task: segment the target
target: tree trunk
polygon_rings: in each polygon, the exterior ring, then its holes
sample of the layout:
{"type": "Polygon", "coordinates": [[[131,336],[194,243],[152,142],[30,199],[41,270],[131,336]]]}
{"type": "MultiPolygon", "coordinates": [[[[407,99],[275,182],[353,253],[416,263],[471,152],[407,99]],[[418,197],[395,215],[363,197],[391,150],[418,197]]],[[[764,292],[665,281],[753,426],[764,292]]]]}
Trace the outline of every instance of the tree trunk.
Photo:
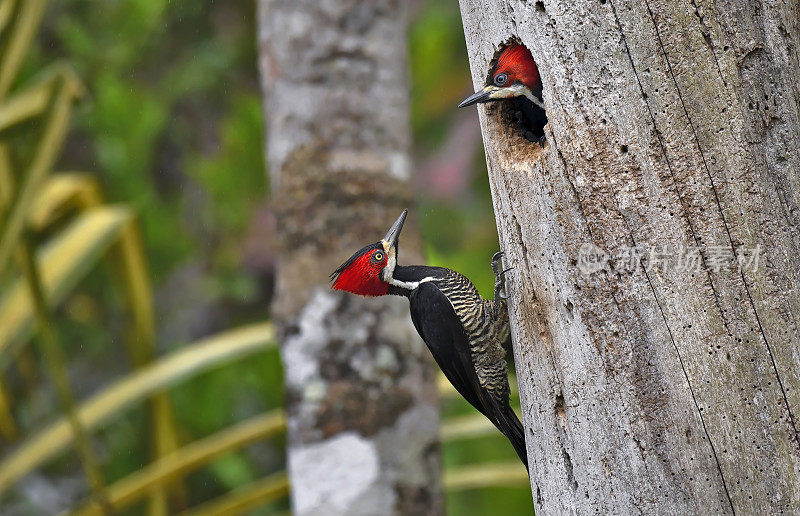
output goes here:
{"type": "MultiPolygon", "coordinates": [[[[365,299],[330,291],[328,275],[360,247],[380,239],[400,212],[411,204],[409,143],[410,137],[408,85],[406,75],[406,3],[387,0],[368,2],[353,0],[259,0],[259,53],[267,126],[267,154],[278,226],[279,250],[276,293],[271,314],[278,325],[286,380],[289,427],[288,459],[294,513],[304,515],[440,514],[443,510],[438,443],[438,404],[431,358],[410,322],[406,299],[365,299]]],[[[412,219],[403,232],[403,253],[410,263],[420,259],[420,240],[412,219]]]]}
{"type": "Polygon", "coordinates": [[[695,514],[728,513],[800,513],[800,452],[797,429],[800,406],[800,233],[800,122],[799,15],[796,1],[704,0],[460,0],[475,86],[484,84],[497,48],[516,37],[529,47],[540,68],[549,122],[544,150],[522,139],[504,122],[502,105],[479,108],[501,245],[514,272],[509,273],[510,313],[536,510],[542,514],[639,513],[695,514]]]}

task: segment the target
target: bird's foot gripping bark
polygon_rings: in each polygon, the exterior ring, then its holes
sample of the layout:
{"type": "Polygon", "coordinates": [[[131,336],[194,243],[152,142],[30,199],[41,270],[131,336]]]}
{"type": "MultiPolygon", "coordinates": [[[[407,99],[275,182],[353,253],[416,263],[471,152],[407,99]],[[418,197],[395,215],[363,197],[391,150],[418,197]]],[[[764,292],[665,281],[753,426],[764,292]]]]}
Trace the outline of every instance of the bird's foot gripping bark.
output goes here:
{"type": "Polygon", "coordinates": [[[505,286],[505,282],[504,275],[513,268],[502,269],[502,257],[505,252],[499,251],[492,256],[491,266],[495,276],[495,292],[494,299],[497,304],[502,300],[507,299],[508,295],[505,286]]]}

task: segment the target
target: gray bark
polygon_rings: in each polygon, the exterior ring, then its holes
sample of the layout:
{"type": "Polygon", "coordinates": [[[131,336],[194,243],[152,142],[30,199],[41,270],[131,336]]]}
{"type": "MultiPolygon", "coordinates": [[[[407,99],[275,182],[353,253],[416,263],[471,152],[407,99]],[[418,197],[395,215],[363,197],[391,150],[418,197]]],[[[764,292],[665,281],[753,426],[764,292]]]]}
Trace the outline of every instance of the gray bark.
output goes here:
{"type": "MultiPolygon", "coordinates": [[[[328,275],[354,251],[381,238],[402,209],[411,206],[407,69],[405,2],[385,0],[370,2],[351,0],[259,0],[259,52],[267,127],[267,154],[280,242],[273,318],[279,326],[287,389],[288,435],[288,461],[294,513],[304,515],[440,514],[443,510],[438,439],[439,414],[431,357],[411,324],[406,299],[363,299],[329,290],[328,275]]],[[[403,254],[411,262],[421,259],[419,237],[413,221],[403,232],[403,254]]]]}
{"type": "Polygon", "coordinates": [[[460,0],[475,87],[483,84],[497,48],[516,36],[530,48],[541,72],[549,122],[545,149],[526,142],[502,122],[503,110],[498,104],[479,108],[501,245],[514,272],[509,273],[509,306],[535,504],[538,514],[641,513],[800,513],[800,452],[797,429],[800,406],[800,236],[798,229],[800,197],[800,33],[796,1],[704,0],[460,0]],[[698,268],[681,270],[676,260],[697,253],[698,268]],[[602,269],[591,274],[585,251],[595,249],[602,269]],[[739,269],[736,254],[761,257],[739,269]],[[621,260],[636,245],[644,256],[621,260]]]}

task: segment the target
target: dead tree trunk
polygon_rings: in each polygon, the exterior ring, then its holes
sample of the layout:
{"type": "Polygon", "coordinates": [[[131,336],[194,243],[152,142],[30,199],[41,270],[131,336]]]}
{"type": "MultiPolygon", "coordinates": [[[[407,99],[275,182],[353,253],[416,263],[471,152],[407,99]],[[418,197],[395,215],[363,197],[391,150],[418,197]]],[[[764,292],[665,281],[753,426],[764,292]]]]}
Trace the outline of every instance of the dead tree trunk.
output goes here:
{"type": "Polygon", "coordinates": [[[529,47],[540,68],[549,123],[545,150],[520,138],[504,123],[500,105],[479,108],[501,244],[510,262],[510,310],[536,510],[542,514],[643,513],[686,514],[800,512],[800,450],[797,431],[800,406],[800,152],[800,34],[797,2],[729,0],[460,0],[475,86],[484,84],[497,48],[516,37],[529,47]]]}
{"type": "MultiPolygon", "coordinates": [[[[294,513],[299,515],[438,514],[442,512],[438,439],[438,409],[434,372],[429,355],[413,328],[405,299],[361,299],[329,291],[328,275],[354,251],[381,238],[399,213],[411,204],[409,143],[410,137],[408,87],[406,77],[406,15],[404,2],[341,0],[259,0],[259,51],[267,126],[267,154],[280,243],[273,317],[280,328],[281,351],[285,370],[289,424],[288,460],[294,513]]],[[[420,259],[420,242],[413,225],[403,232],[403,253],[410,262],[420,259]]]]}

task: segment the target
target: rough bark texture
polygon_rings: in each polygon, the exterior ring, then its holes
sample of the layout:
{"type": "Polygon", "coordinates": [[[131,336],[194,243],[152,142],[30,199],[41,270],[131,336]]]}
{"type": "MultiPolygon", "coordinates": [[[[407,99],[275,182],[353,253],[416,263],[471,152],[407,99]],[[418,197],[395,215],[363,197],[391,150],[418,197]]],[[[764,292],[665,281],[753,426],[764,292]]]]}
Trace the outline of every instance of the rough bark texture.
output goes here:
{"type": "MultiPolygon", "coordinates": [[[[410,206],[408,91],[406,76],[406,15],[404,2],[386,0],[367,2],[352,0],[260,0],[259,5],[259,49],[267,126],[267,149],[280,242],[275,301],[272,313],[281,330],[280,340],[286,378],[289,425],[288,461],[294,513],[304,515],[440,514],[443,510],[438,445],[438,406],[431,358],[411,324],[406,299],[363,299],[329,290],[328,275],[354,251],[381,238],[402,209],[410,206]]],[[[420,260],[420,242],[412,220],[403,231],[402,253],[410,263],[420,260]]]]}
{"type": "Polygon", "coordinates": [[[504,124],[500,105],[479,108],[502,248],[510,262],[510,312],[536,510],[541,514],[638,513],[691,514],[800,512],[800,452],[797,429],[800,406],[800,233],[800,122],[799,15],[797,2],[729,0],[460,0],[475,86],[483,85],[496,50],[515,36],[529,47],[540,67],[549,122],[545,150],[522,139],[504,124]],[[587,275],[586,243],[596,246],[602,269],[587,275]],[[759,261],[738,268],[735,254],[758,248],[759,261]],[[697,270],[682,271],[673,260],[697,252],[697,270]],[[644,256],[617,260],[638,245],[644,256]],[[673,258],[657,267],[661,253],[673,258]]]}

